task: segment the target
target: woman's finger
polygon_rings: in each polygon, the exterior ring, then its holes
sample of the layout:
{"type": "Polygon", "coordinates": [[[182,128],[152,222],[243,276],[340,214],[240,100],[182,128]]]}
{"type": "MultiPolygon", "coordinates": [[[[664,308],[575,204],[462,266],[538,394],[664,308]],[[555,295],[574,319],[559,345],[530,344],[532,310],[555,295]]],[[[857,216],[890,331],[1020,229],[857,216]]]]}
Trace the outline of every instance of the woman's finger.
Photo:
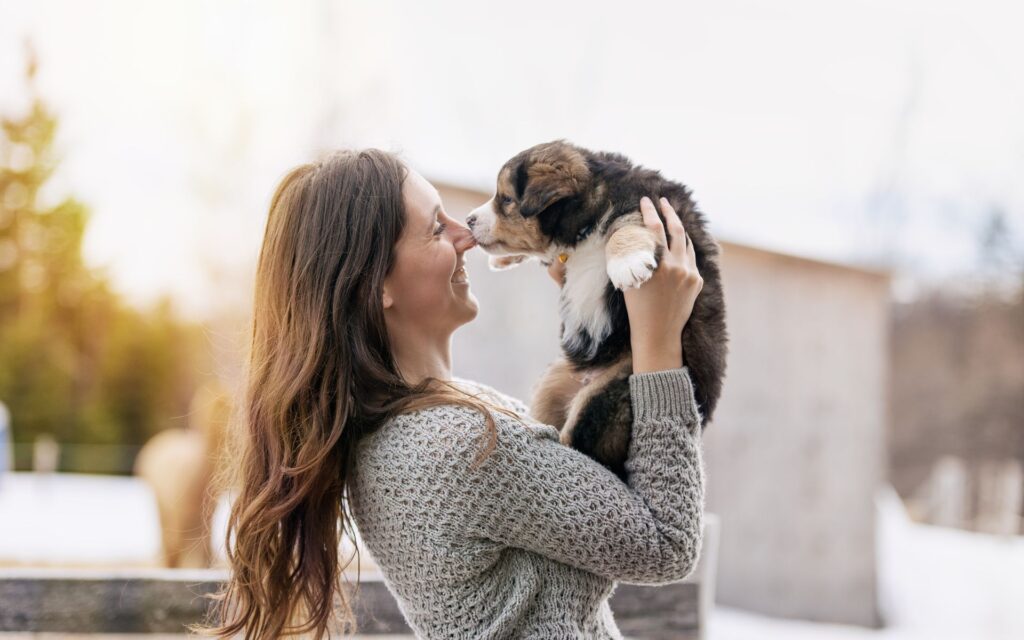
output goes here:
{"type": "Polygon", "coordinates": [[[670,243],[669,248],[674,251],[681,258],[685,257],[688,238],[679,216],[666,198],[662,197],[660,201],[662,212],[665,218],[667,228],[668,236],[670,243]],[[681,241],[676,242],[677,239],[681,241]]]}
{"type": "Polygon", "coordinates": [[[695,247],[693,242],[687,233],[687,253],[686,258],[688,269],[691,273],[695,274],[700,280],[703,283],[697,264],[695,247]]]}
{"type": "Polygon", "coordinates": [[[689,266],[694,270],[696,270],[696,253],[693,241],[689,234],[686,234],[686,260],[689,266]]]}
{"type": "Polygon", "coordinates": [[[668,246],[668,242],[665,229],[663,224],[657,213],[652,200],[648,196],[643,196],[640,202],[640,208],[645,226],[653,232],[663,246],[668,246]]]}

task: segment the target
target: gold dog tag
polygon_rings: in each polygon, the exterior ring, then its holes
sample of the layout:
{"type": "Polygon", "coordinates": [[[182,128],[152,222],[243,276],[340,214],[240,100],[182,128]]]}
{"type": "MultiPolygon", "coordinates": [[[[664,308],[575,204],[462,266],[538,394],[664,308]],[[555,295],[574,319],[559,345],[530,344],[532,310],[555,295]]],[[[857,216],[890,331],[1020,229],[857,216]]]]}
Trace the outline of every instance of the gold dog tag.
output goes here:
{"type": "Polygon", "coordinates": [[[560,263],[566,263],[567,260],[569,256],[567,253],[562,253],[558,255],[558,259],[560,263]]]}

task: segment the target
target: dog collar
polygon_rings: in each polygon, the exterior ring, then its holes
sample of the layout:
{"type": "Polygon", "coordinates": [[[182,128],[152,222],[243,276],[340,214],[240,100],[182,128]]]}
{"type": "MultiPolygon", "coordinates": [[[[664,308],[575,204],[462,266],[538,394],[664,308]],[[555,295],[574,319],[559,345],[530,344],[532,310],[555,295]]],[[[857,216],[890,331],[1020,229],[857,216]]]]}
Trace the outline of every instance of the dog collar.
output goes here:
{"type": "MultiPolygon", "coordinates": [[[[586,239],[593,230],[595,224],[591,223],[580,230],[575,239],[577,244],[586,239]]],[[[558,259],[560,263],[566,263],[570,254],[567,252],[563,252],[558,255],[558,259]]]]}

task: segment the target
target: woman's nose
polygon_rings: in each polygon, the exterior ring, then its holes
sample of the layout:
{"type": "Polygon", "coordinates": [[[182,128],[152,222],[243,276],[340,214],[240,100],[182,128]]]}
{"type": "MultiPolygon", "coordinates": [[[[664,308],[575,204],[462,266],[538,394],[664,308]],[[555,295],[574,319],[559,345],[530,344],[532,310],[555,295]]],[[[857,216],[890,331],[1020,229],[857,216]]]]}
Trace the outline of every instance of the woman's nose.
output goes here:
{"type": "Polygon", "coordinates": [[[460,224],[453,224],[452,229],[453,243],[457,251],[461,253],[471,248],[477,244],[469,228],[460,224]]]}

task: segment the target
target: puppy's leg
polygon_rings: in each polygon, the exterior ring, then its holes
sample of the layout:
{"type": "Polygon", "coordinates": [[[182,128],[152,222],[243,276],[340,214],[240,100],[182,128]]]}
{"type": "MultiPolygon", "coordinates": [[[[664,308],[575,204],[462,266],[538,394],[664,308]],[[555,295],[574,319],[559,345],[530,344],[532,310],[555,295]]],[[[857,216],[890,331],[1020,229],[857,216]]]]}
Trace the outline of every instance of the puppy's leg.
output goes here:
{"type": "Polygon", "coordinates": [[[605,246],[607,273],[613,285],[620,290],[639,286],[650,278],[656,268],[661,256],[661,248],[653,232],[642,225],[642,216],[637,223],[639,212],[634,212],[616,219],[609,230],[610,234],[605,246]]]}
{"type": "Polygon", "coordinates": [[[591,378],[588,382],[572,399],[565,422],[565,427],[561,430],[560,439],[563,444],[572,445],[574,438],[573,432],[585,407],[613,381],[618,378],[627,377],[632,370],[632,359],[630,354],[627,354],[591,378]]]}
{"type": "Polygon", "coordinates": [[[534,387],[533,395],[530,405],[530,412],[533,418],[545,424],[551,425],[561,430],[565,423],[570,402],[580,389],[582,384],[570,363],[565,359],[560,357],[551,364],[534,387]]]}
{"type": "Polygon", "coordinates": [[[597,393],[590,400],[582,409],[573,427],[572,446],[607,467],[623,480],[628,480],[624,464],[627,458],[632,434],[633,415],[628,374],[613,379],[597,393]]]}

